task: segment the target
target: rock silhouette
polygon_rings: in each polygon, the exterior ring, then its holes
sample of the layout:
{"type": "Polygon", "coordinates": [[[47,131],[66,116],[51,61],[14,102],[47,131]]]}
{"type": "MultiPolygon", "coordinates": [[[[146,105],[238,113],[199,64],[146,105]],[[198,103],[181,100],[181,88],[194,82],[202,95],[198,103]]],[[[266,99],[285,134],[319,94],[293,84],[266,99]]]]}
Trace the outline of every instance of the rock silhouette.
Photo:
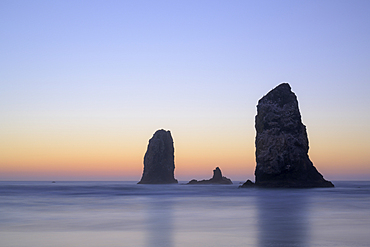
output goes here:
{"type": "Polygon", "coordinates": [[[241,188],[248,188],[255,187],[255,185],[252,181],[248,179],[247,181],[240,186],[238,187],[241,188]]]}
{"type": "MultiPolygon", "coordinates": [[[[258,101],[257,112],[255,119],[256,137],[255,141],[256,149],[255,185],[259,187],[294,187],[298,188],[313,187],[333,187],[334,185],[329,181],[325,180],[313,165],[308,156],[309,145],[306,130],[306,126],[302,123],[296,95],[291,90],[289,83],[282,83],[272,90],[258,101]]],[[[245,185],[251,187],[251,182],[245,185]]]]}
{"type": "Polygon", "coordinates": [[[144,157],[144,166],[142,178],[138,184],[162,184],[179,183],[174,177],[174,171],[175,167],[174,162],[174,151],[173,140],[170,131],[166,131],[162,129],[155,132],[153,136],[149,141],[148,147],[144,157]]]}
{"type": "Polygon", "coordinates": [[[232,182],[229,178],[223,177],[220,168],[219,170],[219,166],[218,168],[217,166],[215,170],[213,170],[213,176],[212,178],[208,180],[204,180],[198,181],[194,179],[188,182],[188,184],[232,184],[232,182]]]}

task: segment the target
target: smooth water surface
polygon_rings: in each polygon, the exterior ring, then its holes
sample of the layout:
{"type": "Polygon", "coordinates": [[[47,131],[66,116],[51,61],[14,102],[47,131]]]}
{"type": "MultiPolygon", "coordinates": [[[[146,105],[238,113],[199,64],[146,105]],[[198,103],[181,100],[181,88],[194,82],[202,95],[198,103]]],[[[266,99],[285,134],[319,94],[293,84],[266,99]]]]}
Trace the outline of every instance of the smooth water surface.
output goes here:
{"type": "Polygon", "coordinates": [[[55,183],[47,182],[0,182],[0,246],[14,247],[33,246],[43,247],[50,246],[166,246],[171,247],[194,246],[255,246],[259,247],[276,246],[369,246],[370,238],[370,182],[334,182],[336,188],[298,189],[238,189],[238,184],[226,185],[138,185],[134,182],[60,182],[55,183]]]}

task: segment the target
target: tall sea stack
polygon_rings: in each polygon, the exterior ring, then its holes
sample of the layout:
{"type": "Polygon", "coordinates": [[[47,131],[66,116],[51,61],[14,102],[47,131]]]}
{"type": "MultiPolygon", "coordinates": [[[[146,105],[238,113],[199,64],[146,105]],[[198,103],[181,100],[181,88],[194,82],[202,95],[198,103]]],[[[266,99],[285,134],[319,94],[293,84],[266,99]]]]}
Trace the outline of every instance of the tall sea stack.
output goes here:
{"type": "Polygon", "coordinates": [[[334,185],[329,181],[325,180],[313,165],[308,156],[308,151],[309,147],[306,126],[302,123],[296,95],[292,92],[289,83],[282,83],[272,90],[258,101],[257,110],[257,114],[255,118],[256,138],[255,142],[256,146],[256,156],[255,185],[259,187],[290,187],[299,188],[322,187],[333,187],[334,185]]]}
{"type": "Polygon", "coordinates": [[[166,131],[162,129],[155,132],[153,136],[149,141],[148,147],[144,157],[144,168],[142,178],[138,184],[162,184],[179,183],[174,177],[174,171],[175,167],[174,162],[174,151],[173,140],[170,131],[166,131]]]}

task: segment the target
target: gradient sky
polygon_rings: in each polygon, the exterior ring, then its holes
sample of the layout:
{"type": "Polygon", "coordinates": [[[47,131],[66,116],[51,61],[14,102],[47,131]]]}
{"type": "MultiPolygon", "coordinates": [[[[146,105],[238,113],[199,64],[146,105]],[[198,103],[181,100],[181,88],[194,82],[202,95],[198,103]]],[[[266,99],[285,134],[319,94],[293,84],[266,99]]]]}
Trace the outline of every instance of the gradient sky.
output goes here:
{"type": "Polygon", "coordinates": [[[200,1],[2,1],[0,8],[0,180],[140,180],[143,167],[143,157],[149,140],[157,129],[171,130],[175,144],[175,177],[180,180],[211,178],[214,167],[219,166],[224,175],[234,180],[254,179],[255,158],[254,140],[255,136],[254,121],[257,101],[270,90],[282,82],[289,82],[299,101],[303,122],[307,127],[310,144],[309,155],[317,169],[329,180],[370,179],[370,1],[200,1]]]}

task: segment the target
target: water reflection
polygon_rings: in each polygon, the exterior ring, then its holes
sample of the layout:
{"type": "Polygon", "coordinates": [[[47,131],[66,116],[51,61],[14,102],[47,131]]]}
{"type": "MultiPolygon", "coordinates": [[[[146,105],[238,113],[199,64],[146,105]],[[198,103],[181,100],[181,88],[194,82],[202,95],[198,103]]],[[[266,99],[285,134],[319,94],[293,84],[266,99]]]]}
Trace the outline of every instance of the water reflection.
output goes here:
{"type": "Polygon", "coordinates": [[[258,230],[258,246],[261,247],[282,246],[286,247],[295,246],[308,246],[309,236],[309,229],[308,210],[307,203],[308,199],[306,194],[300,190],[269,190],[262,190],[257,195],[258,221],[257,220],[258,230]]]}
{"type": "Polygon", "coordinates": [[[173,232],[173,202],[168,198],[154,197],[149,199],[148,203],[147,212],[145,232],[146,244],[147,247],[157,246],[170,247],[174,247],[173,232]]]}

